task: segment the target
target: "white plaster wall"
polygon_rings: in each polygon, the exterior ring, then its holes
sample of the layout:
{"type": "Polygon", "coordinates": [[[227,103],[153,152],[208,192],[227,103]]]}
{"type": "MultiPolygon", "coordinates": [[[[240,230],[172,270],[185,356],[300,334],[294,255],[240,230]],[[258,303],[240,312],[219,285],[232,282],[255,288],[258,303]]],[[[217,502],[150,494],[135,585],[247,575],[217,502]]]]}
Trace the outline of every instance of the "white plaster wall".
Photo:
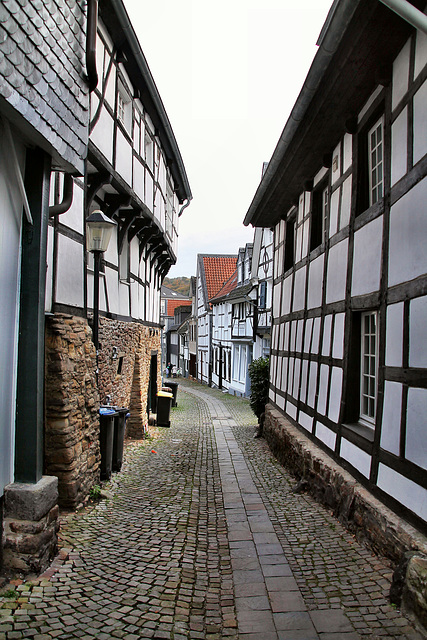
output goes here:
{"type": "Polygon", "coordinates": [[[293,278],[293,272],[283,281],[282,287],[283,287],[282,299],[281,310],[281,314],[284,315],[289,314],[290,310],[291,301],[291,297],[293,278]]]}
{"type": "Polygon", "coordinates": [[[410,344],[409,353],[409,366],[414,367],[427,368],[427,296],[423,296],[413,299],[410,303],[410,323],[409,340],[410,344]]]}
{"type": "Polygon", "coordinates": [[[391,168],[391,184],[392,186],[406,174],[407,170],[407,150],[408,128],[408,112],[406,107],[393,123],[391,129],[392,145],[391,168]]]}
{"type": "Polygon", "coordinates": [[[306,281],[307,267],[305,266],[295,271],[295,280],[293,302],[293,311],[298,311],[303,309],[305,305],[305,297],[306,281]]]}
{"type": "Polygon", "coordinates": [[[403,339],[403,320],[404,306],[403,302],[387,306],[386,329],[386,366],[402,367],[403,339]]]}
{"type": "Polygon", "coordinates": [[[319,352],[320,332],[321,321],[320,317],[315,317],[313,323],[313,330],[311,353],[316,354],[319,352]]]}
{"type": "Polygon", "coordinates": [[[154,204],[153,178],[147,169],[145,172],[145,195],[144,202],[147,206],[151,212],[153,212],[154,204]]]}
{"type": "Polygon", "coordinates": [[[411,280],[427,272],[427,255],[425,239],[427,235],[427,217],[425,211],[425,204],[427,200],[427,180],[425,179],[415,186],[406,195],[399,199],[391,209],[390,222],[389,261],[389,286],[411,280]]]}
{"type": "Polygon", "coordinates": [[[331,421],[338,424],[340,412],[342,393],[343,370],[339,367],[332,367],[330,388],[329,397],[329,401],[328,416],[331,421]]]}
{"type": "Polygon", "coordinates": [[[408,40],[395,60],[393,64],[392,87],[392,109],[395,108],[408,90],[409,78],[410,47],[410,41],[408,40]]]}
{"type": "MultiPolygon", "coordinates": [[[[113,227],[111,238],[109,245],[107,250],[104,255],[105,260],[118,267],[118,229],[117,225],[113,227]]],[[[92,256],[93,255],[89,254],[90,260],[90,264],[93,264],[92,260],[92,256]]]]}
{"type": "Polygon", "coordinates": [[[119,314],[120,312],[119,298],[118,287],[118,275],[116,271],[106,266],[105,271],[105,276],[107,288],[108,299],[109,307],[108,311],[115,314],[119,314]]]}
{"type": "MultiPolygon", "coordinates": [[[[0,412],[1,416],[0,439],[0,496],[2,496],[4,486],[13,481],[15,428],[16,382],[20,277],[20,243],[23,208],[22,200],[14,171],[10,162],[11,151],[6,141],[2,122],[0,118],[0,135],[2,141],[0,145],[0,289],[1,293],[0,318],[0,412]]],[[[25,148],[15,136],[15,144],[20,170],[24,172],[25,160],[25,148]]]]}
{"type": "Polygon", "coordinates": [[[331,237],[337,233],[338,229],[338,219],[339,207],[341,191],[341,187],[339,187],[332,193],[331,197],[329,215],[329,237],[331,237]]]}
{"type": "Polygon", "coordinates": [[[344,438],[342,438],[341,445],[340,454],[342,458],[346,460],[363,475],[368,478],[370,474],[371,458],[368,454],[360,449],[355,445],[344,438]]]}
{"type": "Polygon", "coordinates": [[[306,321],[305,333],[304,340],[304,351],[305,353],[309,353],[310,349],[311,340],[313,325],[313,318],[308,318],[306,321]]]}
{"type": "Polygon", "coordinates": [[[105,108],[102,108],[100,117],[90,136],[91,140],[111,164],[113,163],[113,119],[105,108]]]}
{"type": "Polygon", "coordinates": [[[309,367],[309,377],[308,392],[307,403],[310,407],[314,408],[316,392],[317,374],[318,366],[316,362],[312,361],[309,367]]]}
{"type": "Polygon", "coordinates": [[[381,270],[382,239],[383,221],[383,216],[380,217],[365,225],[355,233],[354,240],[353,268],[352,277],[352,287],[351,292],[353,296],[361,295],[374,292],[379,290],[381,270]]]}
{"type": "Polygon", "coordinates": [[[297,407],[288,400],[286,406],[286,412],[291,418],[295,420],[296,419],[297,411],[297,407]]]}
{"type": "Polygon", "coordinates": [[[313,417],[308,415],[300,410],[299,417],[299,424],[305,429],[310,432],[312,432],[313,424],[313,417]]]}
{"type": "MultiPolygon", "coordinates": [[[[99,310],[103,311],[107,311],[106,307],[105,288],[105,275],[100,273],[99,286],[99,310]]],[[[93,272],[89,271],[87,279],[87,292],[88,308],[93,309],[93,272]]],[[[108,269],[106,266],[106,273],[108,269]]]]}
{"type": "Polygon", "coordinates": [[[74,181],[73,196],[73,200],[70,209],[65,213],[61,215],[59,219],[61,223],[83,235],[84,233],[84,192],[82,187],[74,181]]]}
{"type": "Polygon", "coordinates": [[[352,177],[350,176],[343,182],[342,189],[341,209],[340,214],[340,230],[348,226],[350,220],[351,206],[352,177]]]}
{"type": "Polygon", "coordinates": [[[129,315],[130,315],[134,318],[139,319],[139,302],[140,286],[138,282],[131,280],[130,286],[131,294],[131,306],[129,315]]]}
{"type": "Polygon", "coordinates": [[[308,309],[315,308],[321,306],[322,301],[323,285],[324,261],[324,254],[321,254],[309,264],[308,298],[307,305],[308,309]]]}
{"type": "Polygon", "coordinates": [[[302,361],[301,372],[301,383],[300,396],[300,400],[304,403],[306,402],[307,388],[308,380],[308,376],[309,362],[308,360],[304,360],[302,361]]]}
{"type": "Polygon", "coordinates": [[[282,411],[285,407],[285,400],[282,396],[278,395],[276,397],[276,403],[282,411]]]}
{"type": "Polygon", "coordinates": [[[132,146],[119,128],[117,128],[116,139],[116,170],[127,183],[130,187],[132,184],[132,165],[133,161],[132,152],[132,146]]]}
{"type": "Polygon", "coordinates": [[[317,410],[321,415],[326,415],[326,407],[328,392],[329,366],[322,364],[320,367],[320,380],[318,402],[317,406],[317,410]]]}
{"type": "Polygon", "coordinates": [[[278,383],[277,385],[279,389],[284,391],[287,389],[288,379],[288,365],[289,365],[287,356],[280,359],[278,366],[278,383]]]}
{"type": "Polygon", "coordinates": [[[415,59],[414,76],[416,79],[427,63],[427,34],[417,29],[416,38],[416,48],[415,59]]]}
{"type": "Polygon", "coordinates": [[[351,167],[352,163],[352,135],[347,133],[346,133],[343,140],[343,174],[351,167]]]}
{"type": "Polygon", "coordinates": [[[336,439],[336,434],[323,424],[320,422],[316,422],[316,437],[320,440],[329,448],[333,450],[335,449],[336,439]]]}
{"type": "Polygon", "coordinates": [[[334,333],[332,353],[332,357],[338,359],[342,359],[344,354],[344,339],[345,317],[345,313],[339,313],[341,314],[336,314],[335,318],[334,333]]]}
{"type": "Polygon", "coordinates": [[[415,95],[413,102],[413,115],[414,119],[413,132],[413,161],[415,165],[427,152],[427,111],[426,107],[427,101],[427,81],[425,81],[415,95]]]}
{"type": "Polygon", "coordinates": [[[84,249],[81,244],[59,234],[58,239],[57,273],[56,302],[80,307],[84,307],[83,277],[84,279],[83,270],[84,249]]]}
{"type": "Polygon", "coordinates": [[[137,196],[143,201],[144,201],[145,192],[144,187],[144,167],[141,161],[135,157],[133,161],[133,188],[137,196]]]}
{"type": "Polygon", "coordinates": [[[333,246],[330,250],[328,263],[327,276],[326,303],[330,303],[340,301],[345,299],[346,281],[347,270],[348,250],[348,239],[346,239],[333,246]]]}
{"type": "Polygon", "coordinates": [[[120,311],[119,312],[121,316],[127,316],[130,314],[129,303],[129,285],[119,281],[119,307],[120,311]]]}
{"type": "Polygon", "coordinates": [[[406,437],[406,458],[421,467],[427,470],[427,431],[426,426],[427,404],[427,389],[417,388],[408,388],[408,395],[406,437]]]}
{"type": "Polygon", "coordinates": [[[393,470],[383,464],[380,463],[377,483],[378,487],[401,503],[424,520],[427,520],[427,490],[393,470]]]}
{"type": "Polygon", "coordinates": [[[332,318],[332,314],[325,315],[324,322],[323,338],[322,347],[322,355],[329,356],[330,350],[331,340],[332,318]]]}
{"type": "Polygon", "coordinates": [[[297,328],[296,349],[297,352],[300,353],[302,352],[303,328],[304,330],[304,320],[299,320],[298,323],[297,328]]]}
{"type": "Polygon", "coordinates": [[[400,451],[400,434],[401,418],[402,396],[402,384],[391,381],[385,381],[384,399],[381,434],[381,439],[380,444],[382,448],[398,456],[400,451]]]}

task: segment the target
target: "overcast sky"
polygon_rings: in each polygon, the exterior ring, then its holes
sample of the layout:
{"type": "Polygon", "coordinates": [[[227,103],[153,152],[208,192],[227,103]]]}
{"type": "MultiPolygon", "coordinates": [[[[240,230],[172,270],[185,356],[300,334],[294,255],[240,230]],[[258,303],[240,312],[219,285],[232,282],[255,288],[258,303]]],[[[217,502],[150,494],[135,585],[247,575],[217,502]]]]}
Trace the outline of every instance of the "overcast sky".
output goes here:
{"type": "Polygon", "coordinates": [[[244,227],[243,220],[260,181],[263,162],[269,160],[298,95],[317,49],[316,41],[333,0],[215,0],[124,0],[125,4],[165,107],[183,158],[193,196],[191,204],[182,214],[179,225],[178,262],[170,269],[169,277],[190,276],[196,274],[196,257],[198,253],[236,254],[239,248],[253,240],[253,227],[244,227]]]}

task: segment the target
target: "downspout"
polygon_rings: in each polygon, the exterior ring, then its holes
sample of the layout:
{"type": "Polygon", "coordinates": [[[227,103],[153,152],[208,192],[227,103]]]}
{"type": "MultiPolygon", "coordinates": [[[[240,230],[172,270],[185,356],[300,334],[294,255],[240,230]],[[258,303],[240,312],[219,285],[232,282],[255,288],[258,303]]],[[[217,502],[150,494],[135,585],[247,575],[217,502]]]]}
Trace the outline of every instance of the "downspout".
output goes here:
{"type": "Polygon", "coordinates": [[[86,44],[86,66],[88,78],[89,90],[91,93],[95,89],[98,83],[98,77],[96,65],[96,41],[97,33],[98,11],[98,0],[88,0],[87,11],[87,21],[86,44]]]}
{"type": "Polygon", "coordinates": [[[190,205],[192,198],[192,197],[188,198],[187,199],[187,200],[183,206],[181,208],[178,214],[178,217],[181,217],[182,214],[185,209],[190,205]]]}
{"type": "Polygon", "coordinates": [[[409,2],[406,0],[379,0],[385,5],[410,24],[417,29],[427,33],[427,15],[415,7],[409,2]]]}
{"type": "Polygon", "coordinates": [[[73,199],[73,190],[74,182],[73,178],[71,174],[65,174],[64,177],[63,195],[63,199],[61,203],[56,204],[49,207],[49,219],[54,218],[68,211],[71,206],[73,199]]]}

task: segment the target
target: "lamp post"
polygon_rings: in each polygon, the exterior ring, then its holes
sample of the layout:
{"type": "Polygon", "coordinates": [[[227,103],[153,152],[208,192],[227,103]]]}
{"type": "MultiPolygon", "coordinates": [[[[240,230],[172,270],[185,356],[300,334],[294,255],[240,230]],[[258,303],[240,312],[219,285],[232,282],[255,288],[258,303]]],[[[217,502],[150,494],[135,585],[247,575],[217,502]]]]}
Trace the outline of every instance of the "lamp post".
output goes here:
{"type": "Polygon", "coordinates": [[[94,260],[94,291],[93,314],[93,341],[96,349],[97,359],[97,369],[98,367],[98,352],[99,342],[98,338],[99,318],[99,272],[101,255],[107,250],[111,237],[113,228],[117,224],[99,210],[95,210],[89,216],[86,221],[86,234],[87,250],[93,254],[94,260]]]}

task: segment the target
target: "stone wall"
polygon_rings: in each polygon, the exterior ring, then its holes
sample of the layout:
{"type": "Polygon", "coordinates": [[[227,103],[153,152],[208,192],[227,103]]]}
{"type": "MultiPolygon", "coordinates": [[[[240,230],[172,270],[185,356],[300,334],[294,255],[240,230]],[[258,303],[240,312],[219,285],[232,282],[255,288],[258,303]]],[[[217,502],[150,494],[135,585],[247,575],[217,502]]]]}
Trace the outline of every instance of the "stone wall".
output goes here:
{"type": "Polygon", "coordinates": [[[59,478],[59,505],[65,508],[75,508],[88,494],[91,487],[99,481],[100,450],[99,445],[99,396],[96,383],[96,355],[91,336],[91,331],[85,319],[63,314],[46,317],[46,364],[45,377],[46,399],[45,434],[45,473],[59,478]]]}
{"type": "Polygon", "coordinates": [[[129,408],[131,414],[127,424],[126,433],[128,437],[141,438],[148,429],[147,398],[149,383],[151,358],[152,354],[157,353],[157,389],[161,388],[161,374],[160,370],[161,342],[160,329],[139,324],[108,319],[103,317],[100,321],[99,338],[100,343],[99,356],[99,388],[101,403],[105,403],[108,396],[112,405],[125,407],[129,408]]]}
{"type": "Polygon", "coordinates": [[[128,408],[131,415],[127,423],[126,434],[131,437],[140,438],[148,431],[147,398],[152,353],[158,353],[157,388],[161,387],[160,362],[160,329],[145,326],[141,324],[121,321],[101,317],[99,331],[99,367],[98,384],[96,378],[96,355],[92,340],[92,335],[86,319],[63,314],[46,317],[46,407],[45,430],[45,473],[58,477],[59,503],[61,507],[73,509],[87,497],[93,485],[99,483],[100,470],[99,417],[98,411],[100,403],[105,405],[108,395],[110,404],[128,408]]]}
{"type": "Polygon", "coordinates": [[[264,430],[264,436],[276,458],[301,482],[300,486],[333,511],[335,516],[360,540],[365,541],[375,552],[387,557],[397,564],[407,550],[418,550],[427,553],[427,541],[425,537],[376,498],[349,473],[291,423],[276,409],[269,403],[266,407],[264,430]]]}

